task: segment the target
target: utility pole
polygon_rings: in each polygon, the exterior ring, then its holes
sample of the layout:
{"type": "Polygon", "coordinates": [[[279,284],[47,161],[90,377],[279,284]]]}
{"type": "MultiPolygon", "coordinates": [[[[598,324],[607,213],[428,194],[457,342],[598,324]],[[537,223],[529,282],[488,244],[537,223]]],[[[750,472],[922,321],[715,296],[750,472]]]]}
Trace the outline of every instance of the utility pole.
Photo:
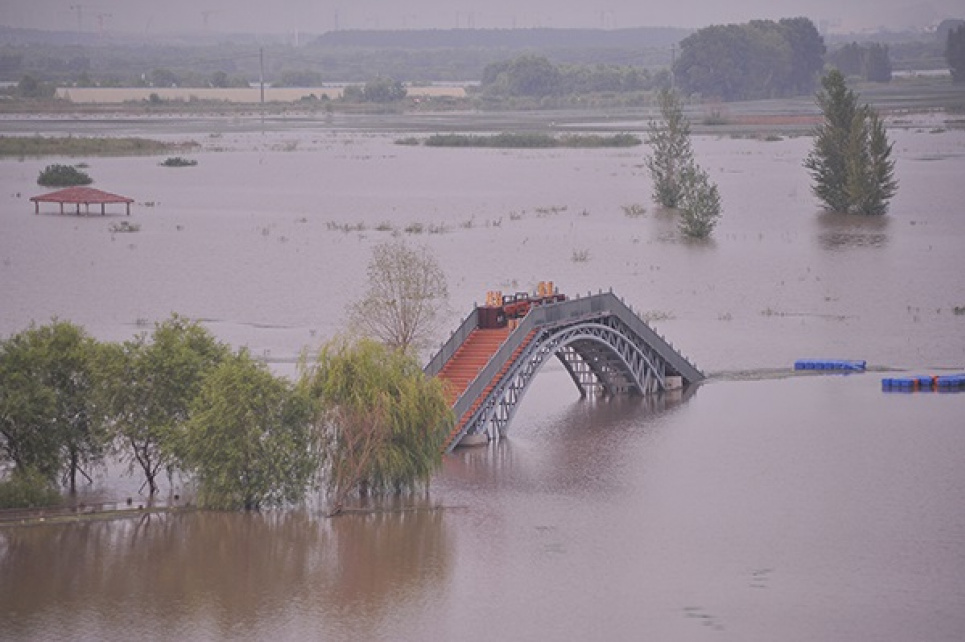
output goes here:
{"type": "Polygon", "coordinates": [[[674,69],[675,65],[676,45],[674,42],[671,46],[671,60],[670,73],[671,87],[671,91],[675,91],[675,76],[674,69]]]}
{"type": "Polygon", "coordinates": [[[259,77],[260,91],[260,101],[262,106],[262,110],[264,110],[265,95],[264,88],[264,51],[262,46],[259,53],[260,61],[260,73],[259,77]]]}
{"type": "Polygon", "coordinates": [[[260,73],[259,77],[260,91],[261,117],[262,127],[262,131],[264,134],[265,108],[265,100],[264,77],[264,51],[262,46],[259,51],[260,65],[260,73]]]}

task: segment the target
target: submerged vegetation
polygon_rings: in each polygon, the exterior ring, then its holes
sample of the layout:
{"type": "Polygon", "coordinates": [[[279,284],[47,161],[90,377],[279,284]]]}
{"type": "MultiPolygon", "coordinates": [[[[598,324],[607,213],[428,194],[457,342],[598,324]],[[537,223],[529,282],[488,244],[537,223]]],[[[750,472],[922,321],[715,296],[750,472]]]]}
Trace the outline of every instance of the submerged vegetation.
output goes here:
{"type": "Polygon", "coordinates": [[[49,187],[63,187],[88,185],[93,183],[93,179],[86,173],[73,166],[60,164],[49,165],[41,171],[37,180],[38,185],[49,187]]]}
{"type": "Polygon", "coordinates": [[[172,143],[136,137],[115,138],[111,137],[38,136],[0,136],[0,156],[120,156],[161,153],[196,148],[200,145],[193,141],[172,143]]]}
{"type": "Polygon", "coordinates": [[[179,156],[169,157],[160,164],[165,167],[187,167],[196,166],[199,162],[193,159],[189,159],[179,156]]]}
{"type": "MultiPolygon", "coordinates": [[[[489,135],[435,134],[425,139],[424,145],[430,147],[471,147],[494,148],[598,148],[605,147],[616,148],[633,147],[641,144],[642,140],[630,134],[601,135],[593,134],[570,134],[559,136],[537,133],[516,133],[504,132],[499,134],[489,135]]],[[[398,144],[408,145],[419,144],[410,138],[398,140],[398,144]]]]}

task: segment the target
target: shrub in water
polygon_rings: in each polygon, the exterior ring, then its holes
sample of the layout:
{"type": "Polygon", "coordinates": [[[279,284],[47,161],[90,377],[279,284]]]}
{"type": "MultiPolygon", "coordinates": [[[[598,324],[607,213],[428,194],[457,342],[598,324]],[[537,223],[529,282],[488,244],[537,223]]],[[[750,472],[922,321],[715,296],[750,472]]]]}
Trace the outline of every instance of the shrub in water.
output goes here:
{"type": "Polygon", "coordinates": [[[0,482],[0,509],[29,508],[52,506],[58,505],[61,501],[60,494],[52,483],[36,471],[29,470],[25,471],[14,471],[10,478],[0,482]]]}
{"type": "Polygon", "coordinates": [[[93,180],[89,175],[72,166],[55,164],[53,165],[48,165],[40,174],[37,181],[40,186],[55,186],[60,187],[84,185],[92,184],[93,180]]]}
{"type": "Polygon", "coordinates": [[[174,157],[170,157],[161,163],[162,166],[169,167],[182,167],[195,166],[198,164],[198,160],[188,159],[178,156],[174,157]]]}

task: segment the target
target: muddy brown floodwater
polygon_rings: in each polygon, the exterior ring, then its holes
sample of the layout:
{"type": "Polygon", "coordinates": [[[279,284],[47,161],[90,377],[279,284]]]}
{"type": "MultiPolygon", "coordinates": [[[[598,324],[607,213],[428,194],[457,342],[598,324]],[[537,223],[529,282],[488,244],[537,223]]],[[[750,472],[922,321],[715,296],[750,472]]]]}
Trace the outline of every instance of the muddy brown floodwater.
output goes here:
{"type": "MultiPolygon", "coordinates": [[[[355,129],[325,120],[272,121],[263,133],[246,120],[4,121],[0,131],[137,134],[203,143],[196,168],[162,168],[157,157],[0,160],[0,330],[5,336],[54,317],[75,321],[101,340],[125,340],[174,312],[202,321],[217,337],[264,357],[282,374],[294,374],[296,355],[343,330],[346,305],[364,289],[370,247],[395,235],[431,248],[450,278],[452,329],[488,289],[527,290],[548,279],[570,295],[612,287],[709,375],[708,381],[679,398],[582,400],[563,369],[548,365],[530,387],[505,441],[448,456],[427,497],[400,499],[395,512],[325,520],[320,507],[262,514],[189,513],[95,522],[0,528],[0,638],[14,640],[241,639],[422,640],[559,639],[758,640],[962,640],[965,628],[965,394],[882,393],[881,378],[899,372],[934,374],[965,370],[965,133],[934,115],[891,123],[900,188],[887,217],[861,218],[820,213],[801,164],[811,140],[698,136],[696,156],[720,187],[725,214],[710,243],[688,243],[675,236],[673,218],[651,206],[642,149],[503,151],[399,146],[390,119],[355,129]],[[47,163],[82,161],[99,188],[133,197],[136,232],[110,232],[123,215],[79,217],[32,211],[38,173],[47,163]],[[787,376],[794,359],[807,357],[866,359],[872,371],[848,376],[787,376]],[[622,205],[645,204],[646,215],[628,218],[622,205]]],[[[104,500],[136,495],[140,481],[114,465],[83,497],[104,500]]]]}

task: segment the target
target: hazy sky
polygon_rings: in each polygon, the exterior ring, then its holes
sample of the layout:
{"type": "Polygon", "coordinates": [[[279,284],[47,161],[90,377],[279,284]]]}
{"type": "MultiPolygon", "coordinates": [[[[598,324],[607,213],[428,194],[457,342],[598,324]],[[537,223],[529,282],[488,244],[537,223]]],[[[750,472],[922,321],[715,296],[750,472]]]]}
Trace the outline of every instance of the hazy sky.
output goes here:
{"type": "Polygon", "coordinates": [[[960,0],[663,0],[659,2],[647,0],[428,0],[0,0],[0,25],[61,30],[145,32],[226,32],[319,33],[336,29],[465,28],[595,27],[616,28],[643,26],[703,27],[712,24],[743,22],[757,18],[808,17],[820,28],[832,31],[853,31],[882,28],[930,27],[945,18],[965,18],[965,4],[960,0]]]}

